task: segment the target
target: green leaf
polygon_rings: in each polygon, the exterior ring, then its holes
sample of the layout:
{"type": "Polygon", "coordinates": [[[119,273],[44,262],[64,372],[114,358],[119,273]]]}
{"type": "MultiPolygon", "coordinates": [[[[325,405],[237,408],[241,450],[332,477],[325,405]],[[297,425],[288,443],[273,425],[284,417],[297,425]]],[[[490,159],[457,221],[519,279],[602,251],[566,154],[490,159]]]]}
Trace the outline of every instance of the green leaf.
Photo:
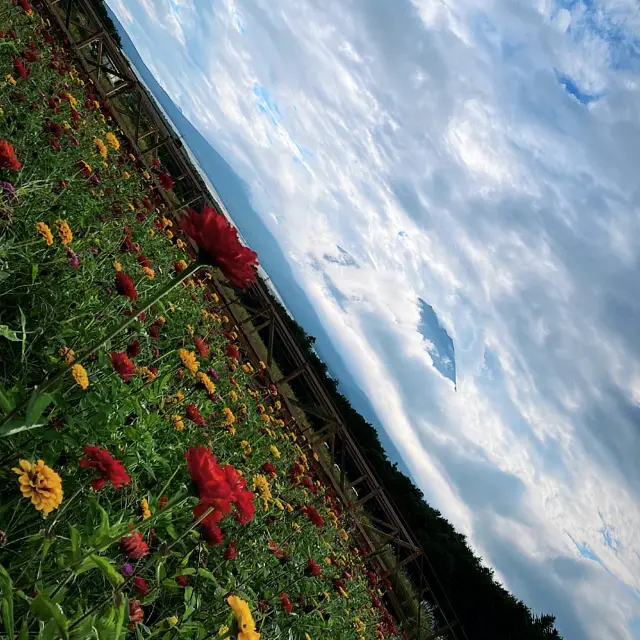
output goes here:
{"type": "Polygon", "coordinates": [[[0,437],[7,437],[23,431],[34,429],[44,426],[44,423],[26,424],[25,418],[14,418],[9,420],[8,420],[0,426],[0,437]]]}
{"type": "Polygon", "coordinates": [[[12,330],[6,325],[0,325],[0,337],[3,337],[11,341],[19,342],[21,339],[14,330],[12,330]]]}
{"type": "Polygon", "coordinates": [[[44,622],[54,621],[59,635],[64,640],[69,640],[68,626],[69,622],[59,605],[53,603],[47,595],[40,593],[32,602],[30,608],[31,612],[44,622]]]}
{"type": "Polygon", "coordinates": [[[18,638],[18,640],[28,640],[29,636],[29,632],[27,620],[25,619],[24,619],[22,624],[18,638]]]}
{"type": "Polygon", "coordinates": [[[74,571],[77,575],[96,568],[100,570],[107,579],[114,587],[118,587],[124,583],[124,578],[106,558],[93,554],[92,554],[83,561],[83,563],[74,571]]]}
{"type": "Polygon", "coordinates": [[[80,560],[81,556],[80,545],[81,536],[77,528],[73,525],[69,525],[70,532],[71,548],[71,552],[72,560],[75,564],[80,560]]]}
{"type": "Polygon", "coordinates": [[[35,424],[41,417],[44,411],[51,402],[53,402],[53,397],[49,394],[40,392],[39,389],[35,388],[32,393],[26,410],[26,417],[25,421],[27,426],[35,424]]]}
{"type": "Polygon", "coordinates": [[[31,269],[32,281],[32,285],[34,284],[39,270],[39,268],[37,264],[33,264],[31,269]]]}
{"type": "Polygon", "coordinates": [[[0,407],[6,414],[11,413],[15,407],[15,404],[12,397],[8,394],[0,384],[0,407]]]}
{"type": "Polygon", "coordinates": [[[22,361],[24,362],[25,358],[26,342],[26,318],[24,313],[20,307],[18,307],[19,309],[21,320],[22,337],[21,340],[22,345],[21,346],[21,351],[22,361]]]}
{"type": "Polygon", "coordinates": [[[13,638],[14,632],[14,618],[13,595],[12,591],[13,585],[12,581],[9,575],[2,565],[0,565],[0,590],[2,593],[2,601],[1,606],[3,623],[5,630],[10,638],[13,638]]]}
{"type": "Polygon", "coordinates": [[[117,615],[116,626],[114,636],[116,639],[119,638],[125,621],[125,616],[129,617],[128,616],[128,599],[120,593],[119,596],[121,600],[119,605],[117,608],[117,615]]]}

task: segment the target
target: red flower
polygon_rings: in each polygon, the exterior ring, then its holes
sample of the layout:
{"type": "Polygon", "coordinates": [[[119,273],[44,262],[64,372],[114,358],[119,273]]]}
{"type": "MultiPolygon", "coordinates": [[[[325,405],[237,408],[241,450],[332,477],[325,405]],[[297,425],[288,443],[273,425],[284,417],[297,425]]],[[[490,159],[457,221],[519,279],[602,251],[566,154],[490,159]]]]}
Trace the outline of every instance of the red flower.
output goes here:
{"type": "Polygon", "coordinates": [[[256,280],[257,253],[240,243],[237,230],[231,225],[223,215],[217,213],[213,208],[205,206],[202,215],[190,209],[187,216],[181,220],[180,227],[198,245],[200,256],[219,268],[231,283],[241,288],[245,288],[256,280]]]}
{"type": "Polygon", "coordinates": [[[142,597],[146,596],[150,592],[150,588],[146,581],[141,576],[136,576],[134,579],[134,584],[137,594],[142,597]]]}
{"type": "Polygon", "coordinates": [[[121,462],[115,459],[108,450],[100,447],[87,445],[83,448],[85,455],[79,462],[80,468],[93,468],[101,475],[91,482],[92,486],[95,491],[100,491],[108,481],[117,489],[130,483],[130,478],[121,462]]]}
{"type": "Polygon", "coordinates": [[[322,577],[322,572],[321,567],[312,559],[314,558],[309,557],[307,563],[307,569],[309,573],[315,577],[320,578],[322,577]]]}
{"type": "Polygon", "coordinates": [[[138,296],[133,280],[125,273],[121,271],[116,273],[115,280],[115,287],[119,294],[130,299],[132,302],[136,300],[138,296]]]}
{"type": "Polygon", "coordinates": [[[120,352],[111,352],[111,361],[112,365],[124,382],[129,382],[135,371],[135,366],[126,353],[120,352]]]}
{"type": "Polygon", "coordinates": [[[26,79],[29,74],[29,70],[27,69],[19,58],[14,58],[14,69],[21,79],[26,79]]]}
{"type": "Polygon", "coordinates": [[[180,575],[175,578],[177,584],[182,587],[186,587],[187,585],[187,576],[183,575],[180,575]]]}
{"type": "Polygon", "coordinates": [[[160,169],[161,165],[158,159],[156,158],[153,159],[153,164],[154,168],[159,169],[160,169]]]}
{"type": "Polygon", "coordinates": [[[0,140],[0,169],[11,169],[17,171],[22,167],[21,163],[17,160],[13,146],[5,140],[0,140]]]}
{"type": "Polygon", "coordinates": [[[163,510],[166,506],[168,502],[168,497],[164,496],[161,496],[159,500],[160,509],[163,510]]]}
{"type": "Polygon", "coordinates": [[[132,358],[139,355],[141,350],[140,343],[136,338],[127,346],[127,355],[132,358]]]}
{"type": "Polygon", "coordinates": [[[153,205],[149,198],[145,196],[142,200],[142,204],[150,213],[153,209],[153,205]]]}
{"type": "Polygon", "coordinates": [[[199,337],[194,337],[194,344],[199,353],[200,357],[203,359],[208,359],[210,354],[209,348],[204,339],[199,337]]]}
{"type": "Polygon", "coordinates": [[[174,182],[170,176],[166,173],[163,172],[159,174],[159,179],[161,184],[164,189],[168,191],[172,190],[174,186],[174,182]]]}
{"type": "Polygon", "coordinates": [[[307,517],[316,527],[321,528],[324,526],[324,520],[315,507],[311,506],[306,506],[301,508],[307,517]]]}
{"type": "Polygon", "coordinates": [[[289,614],[293,611],[293,607],[289,599],[288,595],[284,592],[283,591],[280,595],[280,600],[282,605],[285,612],[285,613],[289,614]]]}
{"type": "Polygon", "coordinates": [[[224,537],[221,529],[215,524],[209,521],[206,517],[200,524],[203,537],[209,546],[218,546],[222,544],[224,537]]]}
{"type": "Polygon", "coordinates": [[[262,465],[261,470],[263,473],[267,474],[272,478],[276,476],[276,470],[274,466],[271,462],[267,461],[266,463],[262,465]]]}
{"type": "Polygon", "coordinates": [[[197,424],[201,426],[205,426],[205,422],[200,413],[197,407],[194,403],[191,403],[186,406],[186,414],[188,418],[197,424]]]}
{"type": "Polygon", "coordinates": [[[149,549],[147,543],[143,540],[142,533],[135,531],[127,536],[122,537],[120,540],[120,545],[122,550],[130,559],[137,560],[143,557],[149,553],[149,549]]]}
{"type": "Polygon", "coordinates": [[[21,7],[27,14],[31,15],[32,11],[32,8],[30,4],[29,0],[18,0],[18,2],[17,2],[21,7]]]}
{"type": "Polygon", "coordinates": [[[233,359],[238,360],[240,356],[239,350],[237,348],[234,344],[228,343],[225,348],[225,352],[228,357],[233,359]]]}
{"type": "Polygon", "coordinates": [[[139,601],[134,599],[129,600],[129,628],[132,629],[138,624],[142,622],[144,618],[144,612],[139,601]]]}
{"type": "Polygon", "coordinates": [[[282,549],[282,547],[272,540],[269,540],[267,544],[268,547],[276,559],[283,561],[289,560],[290,554],[286,551],[282,549]]]}
{"type": "Polygon", "coordinates": [[[231,560],[237,557],[237,551],[236,547],[237,543],[236,541],[231,541],[225,550],[224,555],[225,560],[231,560]]]}
{"type": "Polygon", "coordinates": [[[141,254],[136,257],[137,262],[143,267],[146,268],[151,268],[152,266],[151,262],[148,259],[144,254],[141,254]]]}

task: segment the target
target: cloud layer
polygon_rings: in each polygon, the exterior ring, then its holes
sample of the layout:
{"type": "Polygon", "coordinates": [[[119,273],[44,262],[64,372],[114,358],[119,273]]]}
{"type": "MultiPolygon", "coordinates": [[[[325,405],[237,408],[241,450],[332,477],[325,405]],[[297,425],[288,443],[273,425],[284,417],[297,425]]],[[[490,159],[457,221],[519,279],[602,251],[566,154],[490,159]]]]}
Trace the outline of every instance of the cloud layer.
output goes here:
{"type": "Polygon", "coordinates": [[[634,0],[458,0],[453,4],[435,0],[285,0],[275,3],[264,0],[108,0],[151,70],[180,108],[250,185],[256,209],[276,238],[357,385],[366,393],[382,424],[430,502],[461,529],[509,588],[536,610],[553,612],[566,638],[638,638],[640,598],[640,342],[637,337],[640,227],[637,163],[640,146],[640,15],[634,0]],[[455,344],[458,390],[435,369],[420,328],[420,297],[432,305],[455,344]]]}

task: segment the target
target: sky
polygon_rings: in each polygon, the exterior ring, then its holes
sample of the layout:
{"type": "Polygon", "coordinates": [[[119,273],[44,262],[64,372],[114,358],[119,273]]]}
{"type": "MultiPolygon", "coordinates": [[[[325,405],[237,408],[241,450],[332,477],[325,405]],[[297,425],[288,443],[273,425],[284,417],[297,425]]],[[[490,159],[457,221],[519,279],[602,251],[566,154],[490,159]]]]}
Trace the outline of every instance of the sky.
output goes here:
{"type": "MultiPolygon", "coordinates": [[[[282,250],[299,286],[359,390],[368,398],[383,428],[428,500],[464,534],[505,585],[537,612],[553,612],[564,638],[640,638],[640,278],[640,191],[637,178],[640,135],[640,10],[633,0],[107,0],[149,68],[180,109],[249,186],[253,207],[282,250]],[[435,367],[432,345],[423,333],[422,301],[431,306],[455,346],[455,384],[435,367]]],[[[286,300],[286,283],[268,273],[286,300]]]]}

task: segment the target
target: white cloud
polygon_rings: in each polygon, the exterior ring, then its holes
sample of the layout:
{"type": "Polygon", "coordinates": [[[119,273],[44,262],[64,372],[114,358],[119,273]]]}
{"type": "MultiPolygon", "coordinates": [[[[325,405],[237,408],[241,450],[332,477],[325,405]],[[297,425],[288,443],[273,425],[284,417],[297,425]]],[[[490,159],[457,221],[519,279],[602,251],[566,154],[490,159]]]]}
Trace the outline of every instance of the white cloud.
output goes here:
{"type": "MultiPolygon", "coordinates": [[[[134,41],[153,56],[154,72],[185,113],[232,163],[251,187],[256,209],[279,242],[324,326],[429,500],[459,527],[498,569],[507,586],[529,593],[527,581],[507,564],[491,541],[495,527],[515,544],[521,557],[541,568],[577,554],[576,543],[592,549],[602,564],[584,558],[585,576],[563,587],[560,573],[549,572],[550,584],[564,593],[596,637],[631,637],[623,628],[633,612],[640,572],[640,477],[632,462],[639,450],[632,408],[640,403],[640,366],[630,319],[639,320],[634,295],[640,239],[635,164],[640,136],[638,68],[621,62],[622,43],[632,43],[639,16],[626,0],[601,0],[595,10],[576,2],[569,10],[549,0],[531,6],[506,0],[464,1],[415,0],[413,16],[400,1],[391,9],[374,3],[282,2],[227,0],[193,18],[186,3],[167,8],[176,23],[158,24],[159,5],[137,0],[155,26],[150,35],[129,22],[134,41]],[[457,394],[433,368],[419,325],[418,297],[432,304],[455,341],[459,381],[457,394]],[[515,479],[523,493],[501,503],[500,496],[472,494],[458,459],[515,479]],[[581,92],[602,96],[586,107],[566,92],[555,73],[568,75],[581,92]],[[359,269],[324,261],[338,246],[353,256],[359,269]],[[164,54],[153,35],[169,28],[179,44],[164,54]],[[255,86],[268,90],[269,103],[256,99],[255,86]],[[604,584],[615,603],[596,596],[604,584]],[[325,278],[341,293],[337,302],[325,278]]],[[[533,607],[548,605],[532,590],[533,607]]]]}

